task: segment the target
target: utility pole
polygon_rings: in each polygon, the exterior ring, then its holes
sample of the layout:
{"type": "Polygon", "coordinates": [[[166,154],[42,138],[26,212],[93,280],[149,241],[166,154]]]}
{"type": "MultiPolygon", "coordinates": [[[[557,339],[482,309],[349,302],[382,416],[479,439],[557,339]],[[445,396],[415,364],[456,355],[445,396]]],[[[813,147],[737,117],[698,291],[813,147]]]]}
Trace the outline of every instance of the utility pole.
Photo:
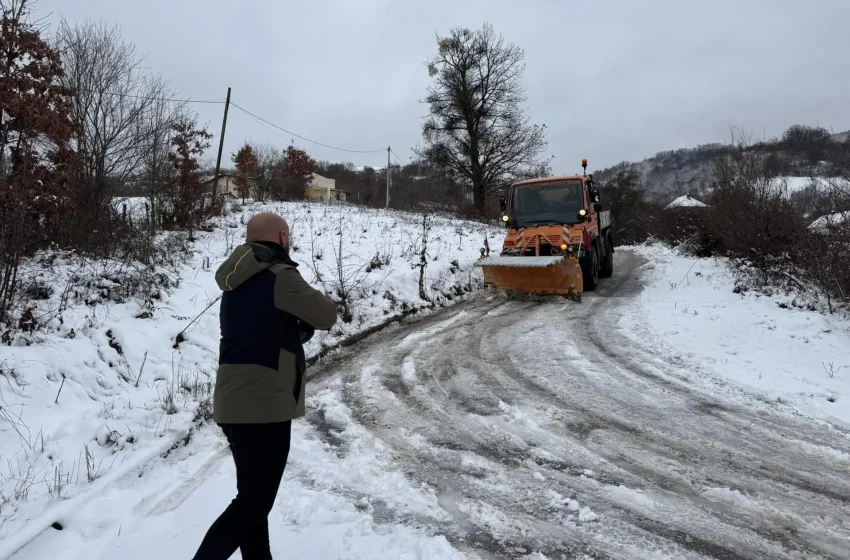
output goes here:
{"type": "Polygon", "coordinates": [[[389,201],[390,177],[390,160],[391,148],[389,145],[387,149],[388,157],[388,163],[386,173],[387,173],[386,196],[386,208],[388,209],[389,205],[389,201]]]}
{"type": "Polygon", "coordinates": [[[212,204],[217,206],[217,183],[219,175],[223,148],[228,111],[230,102],[231,88],[228,86],[223,119],[216,165],[212,190],[212,204]]]}

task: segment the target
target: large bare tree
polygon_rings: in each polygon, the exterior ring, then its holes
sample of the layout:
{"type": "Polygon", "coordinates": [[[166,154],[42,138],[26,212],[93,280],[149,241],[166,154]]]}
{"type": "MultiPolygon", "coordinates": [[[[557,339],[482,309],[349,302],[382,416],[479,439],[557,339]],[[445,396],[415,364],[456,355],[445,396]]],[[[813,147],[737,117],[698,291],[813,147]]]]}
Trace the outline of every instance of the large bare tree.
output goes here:
{"type": "Polygon", "coordinates": [[[255,197],[259,200],[264,200],[272,194],[281,192],[283,188],[283,153],[277,146],[267,143],[253,145],[252,148],[257,158],[257,168],[255,172],[256,192],[255,197]]]}
{"type": "Polygon", "coordinates": [[[532,125],[521,106],[525,100],[522,76],[524,69],[524,50],[496,35],[491,24],[474,31],[466,28],[452,29],[447,37],[437,37],[438,53],[428,63],[429,74],[436,80],[429,89],[426,101],[430,107],[430,116],[423,126],[424,148],[418,151],[419,155],[448,171],[456,182],[471,190],[476,208],[483,213],[487,193],[540,165],[539,156],[546,147],[545,125],[532,125]]]}
{"type": "Polygon", "coordinates": [[[174,121],[174,110],[163,104],[165,99],[173,96],[173,92],[160,76],[152,73],[144,64],[144,57],[137,53],[135,46],[122,38],[118,27],[86,21],[72,25],[62,19],[55,38],[61,52],[65,73],[61,84],[77,92],[72,114],[80,126],[77,144],[84,158],[84,175],[86,185],[95,197],[111,196],[111,186],[124,184],[136,172],[155,146],[160,150],[163,145],[163,135],[167,134],[174,121]]]}

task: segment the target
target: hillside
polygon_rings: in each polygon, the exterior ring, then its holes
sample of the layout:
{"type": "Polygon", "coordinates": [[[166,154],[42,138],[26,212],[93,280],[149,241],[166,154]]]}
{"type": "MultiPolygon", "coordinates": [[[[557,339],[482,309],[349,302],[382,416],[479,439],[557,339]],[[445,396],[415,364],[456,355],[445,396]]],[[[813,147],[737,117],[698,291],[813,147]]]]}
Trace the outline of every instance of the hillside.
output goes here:
{"type": "MultiPolygon", "coordinates": [[[[639,162],[626,162],[593,172],[595,178],[603,181],[611,179],[619,171],[624,169],[636,172],[643,182],[649,199],[655,202],[665,204],[682,195],[691,194],[697,196],[706,194],[714,166],[715,158],[737,148],[731,144],[712,143],[690,148],[683,148],[661,152],[639,162]]],[[[788,177],[831,176],[830,167],[825,161],[831,149],[838,149],[843,152],[850,151],[850,131],[832,134],[822,129],[795,126],[790,128],[780,139],[773,139],[748,145],[744,149],[760,151],[769,158],[777,174],[788,177]]]]}

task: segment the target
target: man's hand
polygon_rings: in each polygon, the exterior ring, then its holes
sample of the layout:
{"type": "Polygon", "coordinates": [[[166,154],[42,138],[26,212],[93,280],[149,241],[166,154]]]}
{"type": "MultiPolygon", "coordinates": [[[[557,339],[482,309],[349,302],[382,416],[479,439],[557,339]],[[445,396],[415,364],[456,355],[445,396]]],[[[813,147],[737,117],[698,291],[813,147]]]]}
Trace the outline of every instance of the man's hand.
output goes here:
{"type": "Polygon", "coordinates": [[[298,331],[300,338],[302,344],[307,342],[314,336],[315,330],[312,326],[298,318],[297,323],[298,327],[298,331]]]}

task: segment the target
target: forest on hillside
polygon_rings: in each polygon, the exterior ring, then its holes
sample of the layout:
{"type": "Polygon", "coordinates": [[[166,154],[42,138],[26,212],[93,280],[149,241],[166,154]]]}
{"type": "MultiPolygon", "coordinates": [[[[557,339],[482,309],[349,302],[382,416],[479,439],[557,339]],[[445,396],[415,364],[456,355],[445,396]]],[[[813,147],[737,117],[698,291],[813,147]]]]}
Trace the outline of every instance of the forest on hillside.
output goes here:
{"type": "MultiPolygon", "coordinates": [[[[639,162],[625,162],[594,172],[595,177],[603,181],[611,179],[619,172],[625,169],[635,172],[641,179],[648,196],[657,202],[664,203],[684,194],[705,195],[710,192],[716,160],[741,150],[759,155],[766,159],[766,170],[776,176],[795,177],[835,177],[841,175],[841,170],[833,164],[837,154],[850,154],[850,131],[834,134],[824,128],[799,125],[791,125],[781,137],[757,141],[747,138],[745,142],[711,143],[689,148],[681,148],[664,151],[639,162]]],[[[747,137],[741,131],[732,131],[735,137],[747,137]]]]}

